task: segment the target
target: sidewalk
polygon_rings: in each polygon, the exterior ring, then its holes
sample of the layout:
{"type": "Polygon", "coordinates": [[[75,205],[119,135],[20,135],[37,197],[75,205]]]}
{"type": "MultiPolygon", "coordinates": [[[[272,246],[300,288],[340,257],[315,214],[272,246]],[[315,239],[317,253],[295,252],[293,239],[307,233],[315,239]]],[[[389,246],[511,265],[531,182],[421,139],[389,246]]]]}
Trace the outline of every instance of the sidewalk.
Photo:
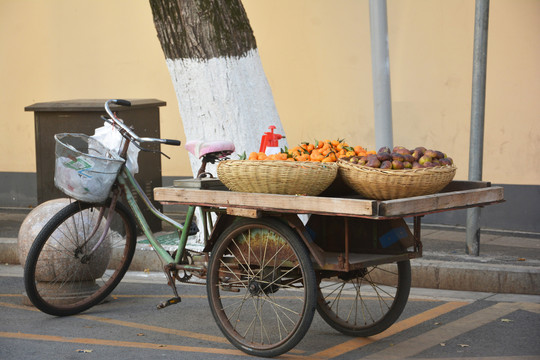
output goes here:
{"type": "MultiPolygon", "coordinates": [[[[464,229],[423,225],[421,236],[423,246],[423,257],[411,261],[413,287],[468,291],[540,295],[540,234],[520,234],[483,230],[481,234],[480,256],[470,256],[465,254],[466,234],[464,229]]],[[[19,227],[29,211],[28,209],[16,209],[0,208],[0,264],[18,264],[17,247],[17,239],[19,227]]],[[[147,269],[160,271],[161,265],[156,255],[147,247],[140,247],[136,252],[131,270],[141,271],[147,269]]]]}

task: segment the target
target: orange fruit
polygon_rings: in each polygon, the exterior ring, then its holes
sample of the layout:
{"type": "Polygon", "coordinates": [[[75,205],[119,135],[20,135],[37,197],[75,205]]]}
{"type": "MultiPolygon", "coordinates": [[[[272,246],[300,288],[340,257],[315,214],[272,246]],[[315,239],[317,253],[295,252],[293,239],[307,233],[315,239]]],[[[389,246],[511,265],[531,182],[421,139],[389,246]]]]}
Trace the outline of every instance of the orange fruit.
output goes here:
{"type": "Polygon", "coordinates": [[[359,152],[363,152],[366,150],[361,146],[359,145],[354,147],[354,152],[357,154],[361,153],[359,152]]]}

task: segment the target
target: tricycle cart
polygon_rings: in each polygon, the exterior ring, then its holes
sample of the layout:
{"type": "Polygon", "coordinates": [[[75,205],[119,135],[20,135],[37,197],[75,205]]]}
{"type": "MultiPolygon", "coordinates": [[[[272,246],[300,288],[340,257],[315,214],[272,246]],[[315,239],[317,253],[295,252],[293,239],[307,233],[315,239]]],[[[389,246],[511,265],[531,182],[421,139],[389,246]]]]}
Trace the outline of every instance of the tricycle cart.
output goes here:
{"type": "MultiPolygon", "coordinates": [[[[163,203],[188,205],[185,223],[181,224],[156,209],[125,163],[131,145],[146,151],[161,152],[143,147],[159,144],[179,146],[178,140],[139,137],[114,114],[114,107],[132,105],[128,100],[110,99],[104,105],[107,116],[101,118],[123,137],[111,150],[85,134],[56,134],[55,184],[74,200],[54,214],[34,239],[25,261],[24,278],[27,297],[39,310],[54,316],[75,315],[102,302],[120,282],[130,265],[137,244],[137,225],[159,257],[174,297],[158,305],[158,310],[181,301],[174,281],[191,282],[192,275],[205,280],[210,308],[219,327],[231,343],[248,354],[271,357],[286,353],[301,340],[309,328],[316,309],[328,324],[342,332],[354,336],[368,336],[382,332],[398,319],[407,301],[411,284],[410,259],[421,256],[420,219],[424,214],[503,202],[503,189],[483,182],[454,181],[438,192],[451,178],[437,182],[439,187],[428,192],[436,194],[381,201],[367,200],[357,195],[329,196],[282,195],[262,193],[229,191],[216,179],[204,177],[206,164],[225,158],[234,151],[234,144],[224,141],[210,142],[196,141],[186,144],[186,148],[203,161],[197,179],[181,182],[184,187],[154,188],[154,199],[163,203]],[[188,235],[197,230],[191,226],[196,208],[200,209],[205,248],[197,252],[186,247],[188,235]],[[176,229],[170,234],[155,235],[143,214],[137,198],[142,200],[143,209],[176,229]],[[177,248],[170,252],[161,245],[170,240],[177,248]],[[405,217],[414,217],[412,233],[404,221],[405,217]]],[[[325,181],[324,189],[336,179],[338,164],[315,166],[309,161],[289,166],[287,161],[257,162],[257,171],[273,184],[286,185],[286,193],[296,193],[298,184],[309,179],[302,193],[320,194],[312,191],[325,181]],[[280,176],[283,169],[294,170],[299,177],[284,178],[280,176]]],[[[238,168],[243,175],[232,178],[247,180],[236,190],[245,191],[258,177],[244,171],[248,163],[242,162],[238,168]]],[[[432,179],[432,175],[453,175],[456,169],[442,166],[421,175],[423,179],[432,179]]],[[[385,181],[383,190],[394,190],[401,187],[385,181]]],[[[404,190],[419,190],[407,182],[404,190]]],[[[228,172],[222,172],[222,179],[225,183],[228,172]]],[[[411,175],[420,176],[413,168],[411,175]]]]}
{"type": "MultiPolygon", "coordinates": [[[[407,301],[411,284],[410,259],[422,257],[421,228],[421,217],[427,214],[504,202],[503,189],[486,182],[454,181],[437,194],[382,201],[363,199],[356,195],[335,197],[282,195],[238,192],[210,189],[219,180],[201,179],[197,188],[154,188],[154,200],[167,204],[182,204],[201,207],[204,213],[213,212],[219,214],[203,250],[207,261],[207,288],[211,310],[222,332],[237,347],[250,354],[262,356],[275,356],[291,349],[303,338],[310,325],[316,309],[327,323],[342,333],[354,336],[369,336],[382,332],[394,323],[400,315],[407,301]],[[412,232],[404,220],[407,216],[413,218],[412,232]]],[[[195,265],[189,264],[177,268],[187,270],[195,265]]]]}

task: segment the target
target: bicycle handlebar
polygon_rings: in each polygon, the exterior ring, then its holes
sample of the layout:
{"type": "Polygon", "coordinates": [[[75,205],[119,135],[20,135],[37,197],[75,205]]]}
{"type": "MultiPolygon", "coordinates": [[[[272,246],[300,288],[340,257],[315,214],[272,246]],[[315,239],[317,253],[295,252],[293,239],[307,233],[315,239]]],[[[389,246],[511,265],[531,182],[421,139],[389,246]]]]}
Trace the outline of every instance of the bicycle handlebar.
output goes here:
{"type": "Polygon", "coordinates": [[[181,144],[180,140],[165,139],[144,137],[140,137],[137,135],[128,127],[111,111],[110,107],[110,103],[122,106],[131,106],[131,102],[127,100],[117,99],[112,99],[107,101],[104,106],[107,113],[110,117],[101,116],[102,119],[117,128],[123,136],[129,135],[130,139],[128,140],[134,140],[140,143],[148,142],[153,143],[158,143],[167,145],[180,146],[181,144]]]}

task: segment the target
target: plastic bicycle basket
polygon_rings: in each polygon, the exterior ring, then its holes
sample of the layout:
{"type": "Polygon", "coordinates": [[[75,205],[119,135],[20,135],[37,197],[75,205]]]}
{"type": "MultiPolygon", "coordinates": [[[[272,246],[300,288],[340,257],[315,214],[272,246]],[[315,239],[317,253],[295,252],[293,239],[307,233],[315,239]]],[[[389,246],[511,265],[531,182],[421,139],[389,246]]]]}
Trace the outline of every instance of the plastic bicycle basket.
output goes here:
{"type": "Polygon", "coordinates": [[[61,133],[54,136],[56,142],[55,151],[55,171],[54,180],[55,186],[69,196],[82,201],[95,203],[105,201],[109,195],[112,186],[125,160],[107,148],[98,141],[84,134],[77,134],[61,133]]]}

